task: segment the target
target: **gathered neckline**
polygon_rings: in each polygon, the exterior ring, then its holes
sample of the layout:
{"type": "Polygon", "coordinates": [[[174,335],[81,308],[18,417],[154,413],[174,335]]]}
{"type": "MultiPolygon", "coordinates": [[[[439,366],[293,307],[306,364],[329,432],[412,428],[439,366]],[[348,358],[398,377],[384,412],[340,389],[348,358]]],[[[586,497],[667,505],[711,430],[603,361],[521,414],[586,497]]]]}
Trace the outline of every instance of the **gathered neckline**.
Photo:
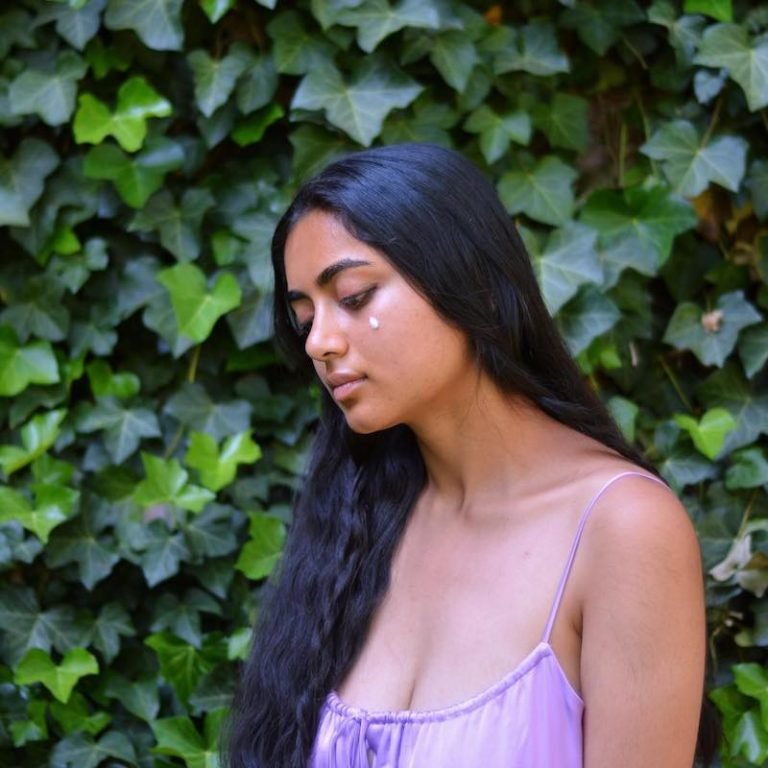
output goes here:
{"type": "Polygon", "coordinates": [[[399,710],[370,710],[352,706],[344,702],[335,689],[330,692],[326,700],[326,707],[345,717],[362,720],[372,723],[399,722],[432,722],[446,720],[466,714],[482,706],[491,700],[499,696],[536,667],[542,659],[551,657],[568,691],[582,706],[584,701],[568,679],[550,643],[543,640],[508,673],[498,681],[482,691],[459,703],[440,708],[420,710],[407,709],[399,710]]]}

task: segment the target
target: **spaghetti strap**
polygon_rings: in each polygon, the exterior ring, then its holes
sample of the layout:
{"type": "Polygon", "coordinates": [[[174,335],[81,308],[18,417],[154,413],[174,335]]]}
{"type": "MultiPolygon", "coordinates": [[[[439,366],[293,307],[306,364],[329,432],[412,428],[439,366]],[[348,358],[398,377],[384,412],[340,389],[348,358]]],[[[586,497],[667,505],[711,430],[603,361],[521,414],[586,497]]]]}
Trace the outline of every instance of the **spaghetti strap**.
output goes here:
{"type": "Polygon", "coordinates": [[[585,525],[594,506],[606,489],[618,479],[630,475],[645,477],[667,487],[666,483],[659,478],[645,472],[631,471],[625,471],[609,479],[593,497],[581,515],[566,563],[562,573],[544,632],[542,642],[549,644],[550,638],[558,611],[572,567],[585,525]]]}

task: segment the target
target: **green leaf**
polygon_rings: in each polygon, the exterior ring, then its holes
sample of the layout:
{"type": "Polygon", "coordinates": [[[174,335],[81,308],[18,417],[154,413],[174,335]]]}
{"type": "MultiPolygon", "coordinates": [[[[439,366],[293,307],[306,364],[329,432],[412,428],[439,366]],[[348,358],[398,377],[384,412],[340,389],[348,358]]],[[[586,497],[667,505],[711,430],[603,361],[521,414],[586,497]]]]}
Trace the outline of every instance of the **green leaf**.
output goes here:
{"type": "Polygon", "coordinates": [[[224,711],[222,708],[206,715],[204,736],[199,733],[189,718],[180,716],[161,719],[150,725],[158,742],[153,751],[159,754],[175,756],[183,760],[188,768],[219,768],[219,751],[217,734],[220,730],[224,711]]]}
{"type": "Polygon", "coordinates": [[[565,11],[560,22],[564,27],[576,29],[581,40],[599,56],[604,56],[610,47],[620,40],[623,34],[622,28],[644,21],[644,11],[632,0],[623,0],[619,3],[612,0],[599,0],[593,4],[579,3],[565,11]]]}
{"type": "Polygon", "coordinates": [[[658,186],[647,189],[642,187],[629,188],[622,191],[602,190],[592,193],[582,211],[581,221],[600,232],[600,243],[606,251],[607,283],[612,285],[624,268],[631,267],[643,274],[654,275],[669,257],[676,236],[695,227],[697,223],[695,212],[689,203],[671,194],[667,188],[658,186]]]}
{"type": "Polygon", "coordinates": [[[206,593],[196,589],[192,589],[187,591],[181,600],[174,595],[164,593],[157,602],[154,609],[153,619],[150,629],[155,632],[166,629],[176,636],[188,642],[196,648],[200,648],[202,643],[202,637],[200,617],[201,612],[220,615],[221,611],[217,602],[206,593]]]}
{"type": "Polygon", "coordinates": [[[213,25],[220,20],[236,4],[236,0],[199,0],[200,6],[204,11],[213,25]]]}
{"type": "Polygon", "coordinates": [[[542,252],[531,254],[539,283],[547,308],[552,315],[556,314],[565,303],[575,296],[580,286],[588,283],[601,284],[603,272],[595,250],[596,236],[594,230],[574,222],[570,222],[561,229],[557,230],[550,235],[542,252]]]}
{"type": "Polygon", "coordinates": [[[322,110],[331,124],[339,128],[362,145],[369,146],[381,130],[384,119],[393,109],[406,107],[420,94],[422,87],[383,60],[376,57],[370,57],[364,62],[350,82],[344,81],[340,72],[331,64],[314,68],[302,80],[295,94],[291,105],[293,109],[322,110]]]}
{"type": "Polygon", "coordinates": [[[742,755],[755,765],[762,765],[768,756],[768,734],[762,723],[759,711],[754,709],[743,714],[738,721],[731,736],[731,752],[732,756],[742,755]]]}
{"type": "Polygon", "coordinates": [[[563,226],[572,216],[574,201],[572,185],[577,176],[576,171],[556,157],[548,156],[537,163],[535,168],[517,171],[509,171],[502,176],[498,184],[498,191],[508,211],[513,214],[522,212],[538,221],[555,226],[563,226]]]}
{"type": "Polygon", "coordinates": [[[82,648],[74,648],[66,653],[60,664],[56,665],[45,651],[38,649],[31,649],[16,667],[14,678],[16,684],[22,685],[40,682],[60,701],[66,703],[69,698],[74,687],[81,678],[88,675],[98,674],[99,668],[96,658],[86,650],[82,648]]]}
{"type": "Polygon", "coordinates": [[[111,397],[99,398],[97,405],[84,410],[78,417],[75,428],[80,432],[90,433],[97,431],[104,431],[104,446],[115,464],[120,464],[136,452],[142,438],[160,437],[161,433],[155,414],[146,408],[125,408],[115,399],[111,397]]]}
{"type": "Polygon", "coordinates": [[[661,126],[639,150],[653,159],[662,161],[665,174],[677,193],[686,197],[695,197],[705,190],[712,181],[732,191],[737,191],[745,172],[747,142],[740,136],[720,136],[707,143],[699,134],[693,124],[685,120],[674,120],[661,126]]]}
{"type": "Polygon", "coordinates": [[[84,172],[88,178],[109,180],[114,183],[121,198],[133,208],[141,208],[153,193],[161,187],[166,174],[170,171],[178,168],[183,164],[184,155],[180,145],[176,142],[163,140],[155,143],[135,157],[130,157],[113,144],[102,144],[91,149],[85,157],[84,172]]]}
{"type": "Polygon", "coordinates": [[[194,512],[200,512],[207,502],[211,501],[215,495],[201,487],[187,484],[188,474],[175,459],[167,460],[142,452],[141,456],[146,476],[137,486],[133,496],[136,503],[143,507],[151,507],[169,504],[194,512]]]}
{"type": "Polygon", "coordinates": [[[752,195],[752,200],[755,212],[762,221],[768,218],[768,161],[759,159],[752,163],[747,181],[747,185],[752,195]]]}
{"type": "Polygon", "coordinates": [[[87,66],[80,56],[71,51],[66,51],[57,57],[54,71],[48,71],[40,69],[26,68],[12,82],[9,89],[9,103],[13,114],[18,115],[36,114],[49,125],[56,126],[66,123],[70,118],[74,109],[77,83],[85,74],[87,66]]]}
{"type": "Polygon", "coordinates": [[[308,30],[304,22],[304,17],[292,10],[280,14],[268,23],[267,30],[273,42],[273,51],[274,61],[278,72],[293,75],[302,75],[329,64],[334,56],[335,48],[329,41],[318,36],[314,30],[308,30]]]}
{"type": "Polygon", "coordinates": [[[233,92],[237,81],[248,65],[248,54],[235,44],[229,54],[219,59],[214,59],[205,50],[196,50],[187,55],[187,60],[192,71],[195,90],[195,98],[199,109],[205,116],[209,117],[222,105],[227,101],[233,92]]]}
{"type": "Polygon", "coordinates": [[[742,291],[734,291],[720,296],[713,310],[705,313],[695,304],[688,302],[681,303],[676,307],[665,332],[663,340],[678,349],[689,349],[704,365],[713,365],[722,366],[734,348],[740,331],[747,326],[760,322],[761,316],[745,298],[742,291]]]}
{"type": "Polygon", "coordinates": [[[105,532],[106,528],[114,522],[113,517],[108,510],[94,503],[89,503],[75,518],[58,528],[50,538],[45,551],[47,565],[53,569],[76,563],[81,583],[89,590],[109,575],[120,558],[113,537],[105,532]]]}
{"type": "Polygon", "coordinates": [[[220,450],[215,440],[208,434],[195,432],[191,435],[189,448],[185,461],[187,465],[198,470],[201,482],[212,491],[217,491],[228,485],[234,480],[239,464],[252,464],[261,457],[261,449],[251,438],[251,429],[226,438],[220,450]]]}
{"type": "Polygon", "coordinates": [[[21,143],[13,158],[9,160],[0,156],[0,226],[10,225],[26,227],[30,225],[29,211],[41,196],[44,186],[44,181],[59,164],[59,158],[47,143],[33,138],[26,138],[21,143]]]}
{"type": "Polygon", "coordinates": [[[56,701],[51,704],[51,713],[66,734],[79,731],[96,735],[105,729],[112,721],[112,717],[105,712],[89,712],[85,697],[78,693],[74,693],[66,704],[56,701]]]}
{"type": "Polygon", "coordinates": [[[63,285],[46,275],[39,275],[25,282],[19,294],[14,297],[9,307],[0,313],[0,322],[12,326],[22,343],[32,336],[49,341],[61,341],[65,339],[70,325],[70,314],[62,303],[63,285]]]}
{"type": "Polygon", "coordinates": [[[101,15],[106,5],[106,0],[90,0],[86,3],[80,2],[77,7],[70,6],[56,10],[56,32],[74,48],[82,50],[89,41],[96,36],[101,24],[101,15]]]}
{"type": "Polygon", "coordinates": [[[64,522],[72,515],[80,493],[66,487],[54,485],[34,484],[35,502],[32,506],[23,494],[8,487],[0,487],[0,522],[15,520],[25,528],[33,533],[45,544],[52,529],[64,522]]]}
{"type": "Polygon", "coordinates": [[[144,642],[148,646],[154,650],[157,655],[163,677],[174,689],[182,702],[187,701],[190,695],[196,686],[201,676],[213,668],[215,661],[207,650],[199,651],[192,646],[167,632],[151,634],[144,642]]]}
{"type": "Polygon", "coordinates": [[[272,572],[280,557],[285,536],[285,526],[279,519],[263,514],[255,514],[251,516],[250,532],[250,538],[243,548],[234,566],[252,580],[259,580],[265,578],[272,572]]]}
{"type": "Polygon", "coordinates": [[[768,485],[768,455],[764,449],[757,447],[753,447],[744,449],[733,454],[733,464],[727,469],[725,481],[727,489],[753,488],[764,485],[768,485]]]}
{"type": "Polygon", "coordinates": [[[614,395],[609,400],[607,404],[609,412],[620,428],[624,439],[631,443],[635,442],[635,430],[637,418],[640,410],[637,404],[621,396],[614,395]]]}
{"type": "Polygon", "coordinates": [[[543,131],[552,146],[581,152],[585,150],[589,139],[588,102],[581,97],[565,93],[556,93],[550,104],[536,104],[533,111],[533,116],[536,127],[543,131]]]}
{"type": "Polygon", "coordinates": [[[158,230],[161,244],[179,260],[193,260],[198,257],[201,247],[200,231],[202,220],[206,213],[215,204],[211,191],[194,187],[186,190],[178,207],[169,191],[163,190],[156,194],[142,210],[138,211],[129,227],[130,230],[149,231],[158,230]]]}
{"type": "Polygon", "coordinates": [[[13,330],[4,326],[0,326],[0,396],[11,397],[19,394],[31,384],[54,384],[60,381],[57,363],[51,345],[44,341],[37,341],[21,346],[13,330]]]}
{"type": "Polygon", "coordinates": [[[242,295],[238,283],[230,273],[220,273],[209,293],[206,289],[205,274],[197,267],[191,264],[180,264],[157,273],[157,279],[169,292],[178,327],[179,333],[199,343],[208,338],[217,320],[222,316],[239,305],[242,295]]]}
{"type": "Polygon", "coordinates": [[[706,66],[727,68],[731,78],[741,86],[746,97],[749,109],[754,112],[768,105],[768,38],[763,36],[751,42],[746,26],[734,24],[716,24],[706,29],[703,35],[695,62],[706,66]]]}
{"type": "Polygon", "coordinates": [[[529,115],[521,110],[499,115],[486,105],[483,104],[469,115],[464,125],[465,130],[478,134],[480,147],[487,162],[491,164],[505,155],[512,141],[524,145],[529,144],[532,129],[529,115]]]}
{"type": "Polygon", "coordinates": [[[684,13],[689,14],[701,13],[722,22],[731,22],[733,16],[731,0],[685,0],[683,7],[684,13]]]}
{"type": "Polygon", "coordinates": [[[251,144],[259,142],[263,137],[268,127],[281,119],[286,114],[279,104],[271,104],[269,107],[238,123],[231,133],[231,138],[240,146],[247,146],[251,144]]]}
{"type": "Polygon", "coordinates": [[[48,703],[43,701],[29,701],[27,707],[28,720],[12,720],[9,729],[13,739],[14,747],[20,747],[34,741],[42,741],[48,739],[48,730],[46,718],[48,703]]]}
{"type": "MultiPolygon", "coordinates": [[[[182,535],[178,533],[172,533],[164,523],[156,520],[144,531],[145,537],[140,563],[143,573],[148,585],[152,587],[178,573],[182,561],[188,561],[190,557],[190,552],[182,535]]],[[[165,505],[157,505],[149,509],[149,514],[165,518],[171,514],[165,505]]]]}
{"type": "Polygon", "coordinates": [[[34,417],[20,429],[22,447],[11,445],[0,446],[0,465],[6,475],[12,474],[41,456],[53,445],[59,434],[61,424],[67,413],[64,409],[56,409],[34,417]]]}
{"type": "Polygon", "coordinates": [[[497,75],[513,71],[524,71],[537,76],[546,76],[570,71],[570,64],[566,55],[559,49],[554,28],[550,22],[542,19],[533,21],[518,31],[508,29],[511,38],[496,57],[494,68],[497,75]]]}
{"type": "Polygon", "coordinates": [[[92,627],[93,635],[93,644],[101,653],[107,662],[111,663],[118,654],[121,646],[120,636],[134,637],[136,632],[132,624],[130,616],[124,607],[117,603],[111,602],[103,605],[92,627]]]}
{"type": "Polygon", "coordinates": [[[166,402],[166,411],[177,420],[192,430],[208,433],[218,442],[224,438],[242,432],[242,426],[249,423],[252,409],[249,403],[244,400],[234,400],[227,402],[214,402],[200,384],[186,384],[166,402]]]}
{"type": "Polygon", "coordinates": [[[577,355],[588,347],[592,341],[608,331],[620,320],[620,312],[612,301],[594,286],[588,285],[581,289],[577,296],[566,304],[557,316],[563,335],[572,354],[577,355]]]}
{"type": "Polygon", "coordinates": [[[126,735],[115,731],[109,731],[96,742],[92,737],[79,733],[73,734],[61,740],[54,746],[51,756],[51,768],[96,768],[110,758],[114,758],[126,765],[137,765],[137,759],[133,745],[126,735]]]}
{"type": "Polygon", "coordinates": [[[100,100],[88,93],[81,94],[78,101],[79,106],[73,123],[73,132],[77,143],[99,144],[108,136],[113,136],[126,152],[135,152],[143,146],[147,131],[147,120],[152,117],[164,117],[171,114],[172,108],[170,102],[159,94],[143,77],[134,76],[122,84],[117,93],[117,103],[114,113],[100,100]]]}
{"type": "Polygon", "coordinates": [[[137,717],[149,723],[155,720],[160,708],[157,680],[156,675],[129,680],[119,673],[110,669],[105,678],[105,695],[113,699],[117,699],[126,710],[137,717]]]}
{"type": "Polygon", "coordinates": [[[106,27],[115,30],[131,29],[138,35],[147,47],[156,50],[182,50],[184,37],[181,19],[182,0],[109,0],[104,21],[106,27]]]}
{"type": "Polygon", "coordinates": [[[249,61],[246,69],[238,81],[236,88],[236,103],[240,112],[246,115],[267,105],[271,105],[278,83],[277,73],[273,56],[266,54],[258,56],[253,56],[249,61]]]}
{"type": "Polygon", "coordinates": [[[370,53],[388,36],[404,28],[419,29],[438,29],[440,25],[440,15],[436,5],[430,0],[403,0],[391,6],[387,0],[366,0],[351,7],[345,7],[333,15],[333,21],[342,25],[356,27],[358,44],[363,51],[370,53]]]}
{"type": "MultiPolygon", "coordinates": [[[[462,92],[466,89],[472,72],[479,61],[478,53],[473,43],[463,32],[451,31],[436,36],[433,40],[431,46],[430,58],[435,67],[449,85],[457,91],[462,92]]],[[[411,0],[417,5],[421,5],[421,0],[411,0]]]]}
{"type": "Polygon", "coordinates": [[[236,516],[233,509],[224,505],[211,504],[200,514],[182,523],[180,527],[192,553],[201,559],[206,558],[220,557],[234,552],[239,546],[234,530],[233,520],[236,516]]]}
{"type": "Polygon", "coordinates": [[[748,377],[752,378],[763,369],[768,361],[768,323],[764,322],[746,329],[739,335],[738,351],[748,377]]]}
{"type": "Polygon", "coordinates": [[[138,393],[140,389],[140,380],[135,374],[128,372],[114,374],[108,363],[102,360],[96,360],[85,367],[92,391],[95,397],[113,396],[119,399],[129,399],[138,393]]]}
{"type": "Polygon", "coordinates": [[[714,408],[707,411],[698,422],[694,417],[683,414],[674,414],[675,422],[689,434],[696,448],[711,461],[717,456],[724,444],[727,436],[736,426],[736,421],[728,411],[722,408],[714,408]]]}

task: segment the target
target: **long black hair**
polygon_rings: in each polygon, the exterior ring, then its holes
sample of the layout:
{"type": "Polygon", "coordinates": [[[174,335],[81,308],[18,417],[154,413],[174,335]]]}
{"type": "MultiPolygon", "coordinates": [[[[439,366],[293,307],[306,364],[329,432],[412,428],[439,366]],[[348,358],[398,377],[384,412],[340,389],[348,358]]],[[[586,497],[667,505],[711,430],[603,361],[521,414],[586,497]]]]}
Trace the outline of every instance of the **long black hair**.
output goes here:
{"type": "MultiPolygon", "coordinates": [[[[276,338],[291,362],[305,372],[311,368],[286,300],[285,243],[293,227],[307,213],[316,209],[334,215],[354,237],[380,251],[414,288],[428,300],[440,316],[466,334],[478,364],[502,391],[523,396],[556,420],[595,439],[655,475],[657,471],[622,436],[608,412],[577,368],[544,304],[528,255],[492,184],[471,163],[456,152],[428,144],[402,144],[362,151],[335,162],[303,186],[278,225],[271,245],[275,279],[274,324],[276,338]]],[[[234,704],[226,748],[229,768],[307,768],[322,702],[350,668],[361,649],[373,613],[387,589],[392,557],[411,509],[426,483],[425,467],[412,431],[403,425],[368,435],[354,434],[326,393],[307,475],[295,505],[294,518],[281,563],[268,588],[234,704]]]]}

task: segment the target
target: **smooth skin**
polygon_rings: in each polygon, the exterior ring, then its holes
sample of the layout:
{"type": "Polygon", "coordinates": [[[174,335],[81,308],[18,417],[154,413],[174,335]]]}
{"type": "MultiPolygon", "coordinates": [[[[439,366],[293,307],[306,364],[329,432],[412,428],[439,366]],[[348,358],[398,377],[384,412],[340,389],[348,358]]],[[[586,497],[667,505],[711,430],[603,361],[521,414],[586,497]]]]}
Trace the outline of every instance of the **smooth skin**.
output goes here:
{"type": "MultiPolygon", "coordinates": [[[[415,433],[426,464],[428,481],[414,508],[393,561],[391,585],[372,622],[362,653],[337,691],[345,702],[369,710],[431,710],[459,703],[483,691],[514,669],[539,643],[580,514],[602,483],[620,472],[639,468],[603,445],[557,422],[523,399],[502,394],[474,362],[464,333],[446,323],[380,252],[355,239],[332,215],[314,210],[302,217],[286,240],[285,263],[291,306],[320,380],[335,397],[352,430],[367,433],[406,423],[415,433]],[[379,321],[379,329],[370,327],[371,315],[379,321]]],[[[705,653],[703,582],[698,542],[684,507],[668,489],[643,476],[618,479],[603,495],[590,515],[550,642],[569,682],[584,700],[585,768],[691,768],[701,701],[705,653]]]]}

